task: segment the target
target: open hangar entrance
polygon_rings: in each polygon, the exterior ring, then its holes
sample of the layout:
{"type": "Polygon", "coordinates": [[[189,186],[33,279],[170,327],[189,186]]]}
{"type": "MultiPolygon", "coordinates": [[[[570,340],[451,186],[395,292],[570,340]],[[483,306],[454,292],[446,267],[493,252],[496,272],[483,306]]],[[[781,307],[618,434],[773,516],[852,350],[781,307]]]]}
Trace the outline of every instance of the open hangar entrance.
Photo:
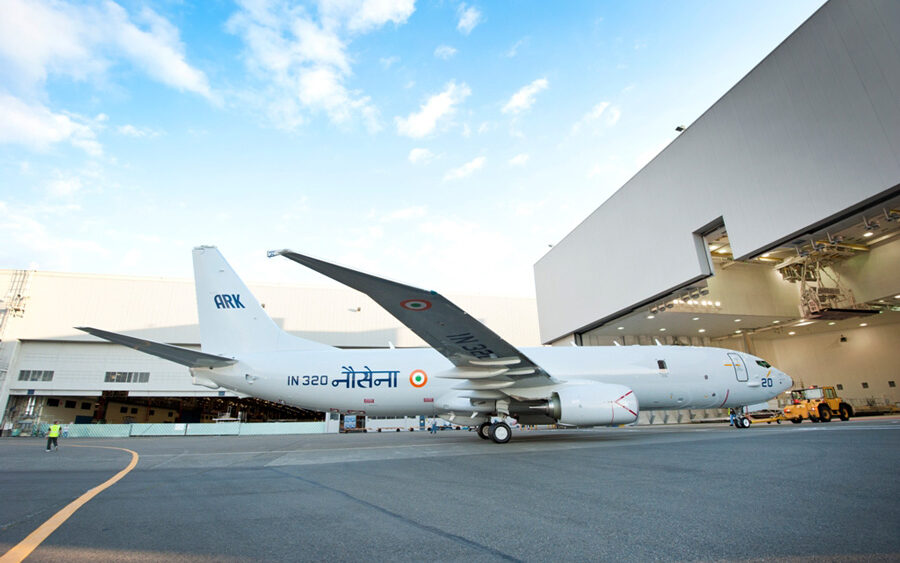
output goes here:
{"type": "Polygon", "coordinates": [[[703,236],[713,276],[673,290],[621,316],[574,334],[574,341],[581,345],[686,345],[722,347],[761,356],[792,376],[798,386],[831,385],[860,412],[886,410],[900,402],[896,381],[900,378],[894,358],[896,342],[900,342],[900,195],[895,195],[787,242],[768,248],[749,259],[734,259],[724,224],[703,236]]]}
{"type": "Polygon", "coordinates": [[[841,385],[840,393],[857,403],[897,403],[895,347],[900,338],[900,246],[897,233],[900,209],[900,24],[899,3],[878,0],[864,3],[827,2],[603,204],[534,264],[542,343],[595,345],[668,344],[719,346],[762,356],[804,385],[841,385]]]}

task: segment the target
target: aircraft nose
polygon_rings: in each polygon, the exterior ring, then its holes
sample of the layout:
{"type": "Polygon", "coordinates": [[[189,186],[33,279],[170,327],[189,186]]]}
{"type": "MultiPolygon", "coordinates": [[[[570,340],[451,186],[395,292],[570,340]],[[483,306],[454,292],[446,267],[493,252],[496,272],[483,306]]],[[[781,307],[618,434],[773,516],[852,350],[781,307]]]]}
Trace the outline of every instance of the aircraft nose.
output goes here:
{"type": "Polygon", "coordinates": [[[786,384],[785,390],[793,388],[793,381],[791,377],[786,374],[783,374],[786,384]]]}

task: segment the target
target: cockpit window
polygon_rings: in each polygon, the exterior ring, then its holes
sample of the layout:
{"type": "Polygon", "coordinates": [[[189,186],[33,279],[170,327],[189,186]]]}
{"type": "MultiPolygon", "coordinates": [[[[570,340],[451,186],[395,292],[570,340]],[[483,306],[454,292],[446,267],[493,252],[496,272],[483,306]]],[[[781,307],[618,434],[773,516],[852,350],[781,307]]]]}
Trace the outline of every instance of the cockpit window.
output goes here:
{"type": "Polygon", "coordinates": [[[764,360],[757,360],[756,363],[760,366],[764,368],[768,369],[772,367],[769,363],[764,360]]]}

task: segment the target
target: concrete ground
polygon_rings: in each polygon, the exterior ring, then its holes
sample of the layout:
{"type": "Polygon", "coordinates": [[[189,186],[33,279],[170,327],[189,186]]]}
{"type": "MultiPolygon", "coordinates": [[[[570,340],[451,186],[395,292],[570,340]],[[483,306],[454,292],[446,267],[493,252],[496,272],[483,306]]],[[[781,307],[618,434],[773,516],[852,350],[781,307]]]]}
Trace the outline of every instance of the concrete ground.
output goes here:
{"type": "Polygon", "coordinates": [[[34,551],[27,561],[252,561],[498,561],[600,560],[604,561],[695,560],[900,561],[900,418],[879,418],[817,424],[758,425],[739,431],[720,424],[561,431],[518,431],[507,445],[495,445],[465,431],[260,437],[142,438],[115,440],[61,440],[59,452],[44,453],[42,439],[16,438],[0,439],[0,555],[8,550],[72,500],[125,467],[132,456],[117,450],[70,447],[74,445],[128,447],[141,455],[136,469],[79,509],[34,551]]]}

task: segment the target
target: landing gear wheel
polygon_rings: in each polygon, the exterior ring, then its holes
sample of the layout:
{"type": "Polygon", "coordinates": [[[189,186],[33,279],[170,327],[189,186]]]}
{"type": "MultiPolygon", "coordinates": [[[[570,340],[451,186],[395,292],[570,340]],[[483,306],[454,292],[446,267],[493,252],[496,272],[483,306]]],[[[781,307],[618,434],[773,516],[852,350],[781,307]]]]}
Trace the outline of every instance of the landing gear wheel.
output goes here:
{"type": "Polygon", "coordinates": [[[751,426],[751,422],[749,418],[743,417],[739,420],[740,427],[745,429],[750,427],[751,426]]]}
{"type": "Polygon", "coordinates": [[[791,422],[795,424],[798,424],[802,423],[802,417],[791,418],[791,422]]]}
{"type": "Polygon", "coordinates": [[[845,404],[841,404],[839,408],[839,416],[842,421],[846,421],[850,419],[851,414],[850,413],[850,407],[845,404]]]}
{"type": "Polygon", "coordinates": [[[487,440],[491,438],[490,433],[491,422],[484,422],[478,426],[477,431],[478,436],[482,439],[487,440]]]}
{"type": "Polygon", "coordinates": [[[490,438],[496,443],[500,444],[507,443],[511,437],[511,428],[504,422],[498,422],[493,424],[489,428],[490,438]]]}
{"type": "Polygon", "coordinates": [[[830,408],[826,406],[821,406],[819,412],[819,420],[824,423],[830,422],[832,418],[832,412],[830,408]]]}

